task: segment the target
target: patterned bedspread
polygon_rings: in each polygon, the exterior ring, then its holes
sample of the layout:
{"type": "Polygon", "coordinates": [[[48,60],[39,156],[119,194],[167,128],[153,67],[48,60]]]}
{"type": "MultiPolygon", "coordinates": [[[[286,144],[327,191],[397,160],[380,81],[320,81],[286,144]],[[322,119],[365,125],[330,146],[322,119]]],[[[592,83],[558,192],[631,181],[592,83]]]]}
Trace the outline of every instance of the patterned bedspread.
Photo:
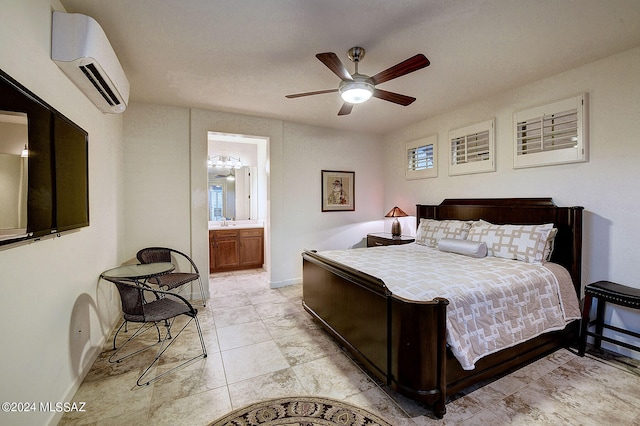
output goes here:
{"type": "Polygon", "coordinates": [[[465,370],[473,370],[476,361],[489,354],[517,344],[549,331],[563,329],[569,320],[580,318],[579,304],[569,273],[562,267],[553,263],[535,264],[493,257],[473,258],[457,254],[442,252],[436,249],[416,244],[318,252],[321,256],[331,259],[383,280],[389,290],[396,296],[412,300],[427,301],[437,297],[446,297],[450,303],[447,309],[447,343],[465,370]]]}

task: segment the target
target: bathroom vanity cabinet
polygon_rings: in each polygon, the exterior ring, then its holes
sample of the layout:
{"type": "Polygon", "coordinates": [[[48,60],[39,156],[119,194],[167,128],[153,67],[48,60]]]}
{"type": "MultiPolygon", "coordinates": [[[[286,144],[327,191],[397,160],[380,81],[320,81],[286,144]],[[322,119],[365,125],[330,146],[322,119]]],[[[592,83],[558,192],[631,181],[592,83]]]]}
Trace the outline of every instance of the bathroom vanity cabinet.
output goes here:
{"type": "Polygon", "coordinates": [[[262,267],[264,262],[264,233],[263,228],[228,228],[222,227],[222,229],[209,230],[210,272],[216,272],[258,268],[262,267]]]}

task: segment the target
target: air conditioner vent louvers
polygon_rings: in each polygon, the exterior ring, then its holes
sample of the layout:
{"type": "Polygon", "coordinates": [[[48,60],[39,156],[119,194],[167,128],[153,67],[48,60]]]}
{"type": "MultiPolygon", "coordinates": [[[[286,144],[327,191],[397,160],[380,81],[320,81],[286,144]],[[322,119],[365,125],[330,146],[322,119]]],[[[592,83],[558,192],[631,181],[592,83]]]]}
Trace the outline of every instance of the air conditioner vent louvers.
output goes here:
{"type": "Polygon", "coordinates": [[[118,105],[121,103],[117,98],[111,89],[107,84],[93,64],[89,64],[85,66],[84,65],[79,67],[85,75],[102,96],[111,106],[118,105]]]}
{"type": "Polygon", "coordinates": [[[85,15],[54,11],[52,18],[52,33],[51,58],[80,90],[102,111],[106,113],[122,113],[127,107],[130,86],[120,63],[103,30],[96,21],[85,15]]]}

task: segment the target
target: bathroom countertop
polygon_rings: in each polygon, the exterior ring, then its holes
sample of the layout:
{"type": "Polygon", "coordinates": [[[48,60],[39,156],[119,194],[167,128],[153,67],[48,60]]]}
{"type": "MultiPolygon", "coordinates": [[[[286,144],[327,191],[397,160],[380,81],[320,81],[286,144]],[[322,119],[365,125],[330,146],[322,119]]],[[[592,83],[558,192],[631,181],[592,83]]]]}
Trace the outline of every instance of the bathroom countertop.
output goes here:
{"type": "Polygon", "coordinates": [[[209,222],[208,230],[214,230],[237,229],[242,229],[263,228],[264,226],[263,221],[253,220],[241,220],[237,221],[227,221],[225,226],[223,222],[217,221],[209,222]]]}

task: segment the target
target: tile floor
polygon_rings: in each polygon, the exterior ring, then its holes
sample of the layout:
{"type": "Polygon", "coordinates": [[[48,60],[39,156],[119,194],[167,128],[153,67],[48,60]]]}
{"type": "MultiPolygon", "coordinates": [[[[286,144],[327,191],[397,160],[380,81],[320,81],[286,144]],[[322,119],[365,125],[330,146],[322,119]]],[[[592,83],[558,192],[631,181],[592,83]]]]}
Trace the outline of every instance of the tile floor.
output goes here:
{"type": "MultiPolygon", "coordinates": [[[[211,298],[199,316],[209,356],[146,386],[138,387],[135,382],[145,364],[145,355],[116,365],[108,363],[110,344],[97,360],[72,401],[86,401],[86,412],[66,414],[59,425],[118,425],[122,424],[185,425],[205,425],[231,410],[265,398],[304,394],[340,399],[361,406],[386,418],[394,425],[531,425],[599,425],[606,424],[625,425],[640,424],[640,377],[592,356],[578,357],[572,350],[560,350],[522,369],[457,398],[447,405],[447,413],[442,421],[435,419],[427,409],[392,392],[386,392],[365,374],[311,319],[301,306],[301,285],[270,290],[262,270],[210,275],[211,298]]],[[[199,344],[196,332],[184,332],[178,344],[164,355],[157,369],[163,371],[184,356],[198,350],[199,344]]]]}

